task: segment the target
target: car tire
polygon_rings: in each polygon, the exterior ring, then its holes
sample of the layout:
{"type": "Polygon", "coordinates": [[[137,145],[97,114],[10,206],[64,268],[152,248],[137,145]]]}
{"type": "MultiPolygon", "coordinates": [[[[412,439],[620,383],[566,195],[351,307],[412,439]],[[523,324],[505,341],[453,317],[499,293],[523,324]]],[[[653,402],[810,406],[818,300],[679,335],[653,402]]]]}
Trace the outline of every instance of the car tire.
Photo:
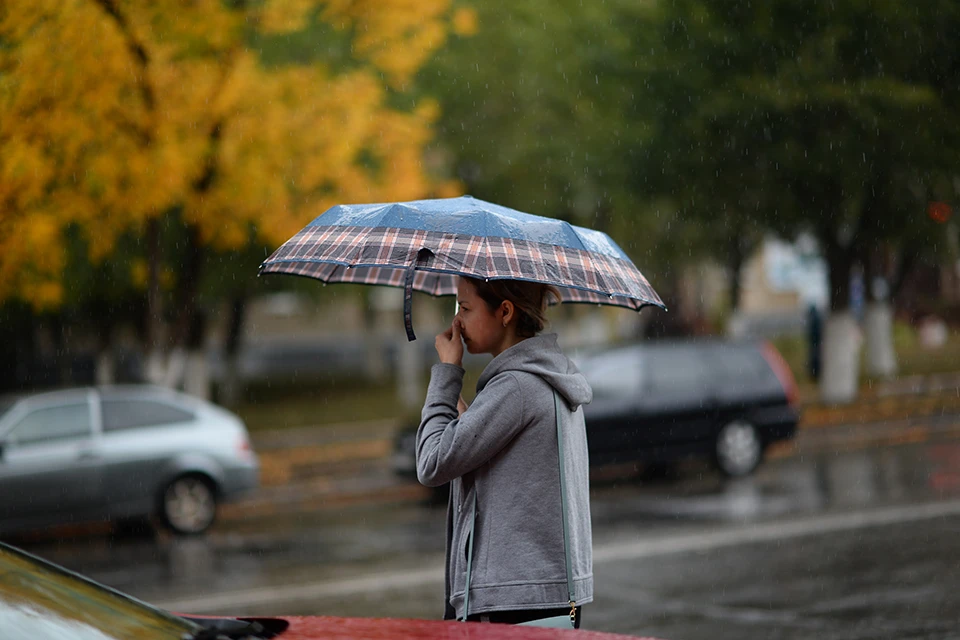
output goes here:
{"type": "Polygon", "coordinates": [[[217,493],[214,483],[207,477],[197,474],[185,474],[176,478],[165,487],[160,496],[160,516],[164,525],[173,532],[179,535],[196,535],[204,533],[214,522],[217,509],[217,493]]]}
{"type": "Polygon", "coordinates": [[[714,460],[719,470],[727,477],[741,477],[749,475],[755,470],[762,460],[763,454],[763,443],[755,426],[746,420],[738,419],[725,424],[718,432],[715,439],[714,454],[714,460]]]}

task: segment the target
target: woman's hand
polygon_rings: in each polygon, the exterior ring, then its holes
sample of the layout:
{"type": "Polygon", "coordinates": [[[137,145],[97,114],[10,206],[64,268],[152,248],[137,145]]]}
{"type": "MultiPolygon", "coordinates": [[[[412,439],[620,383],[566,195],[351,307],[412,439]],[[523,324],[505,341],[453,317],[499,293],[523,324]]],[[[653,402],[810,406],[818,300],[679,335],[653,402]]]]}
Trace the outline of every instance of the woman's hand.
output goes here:
{"type": "Polygon", "coordinates": [[[459,416],[462,416],[464,412],[468,409],[468,406],[463,399],[461,394],[458,399],[458,403],[457,408],[459,416]]]}
{"type": "Polygon", "coordinates": [[[458,366],[462,366],[462,360],[464,348],[461,338],[459,319],[455,318],[452,323],[450,328],[435,337],[435,345],[439,358],[442,363],[451,364],[458,366]]]}

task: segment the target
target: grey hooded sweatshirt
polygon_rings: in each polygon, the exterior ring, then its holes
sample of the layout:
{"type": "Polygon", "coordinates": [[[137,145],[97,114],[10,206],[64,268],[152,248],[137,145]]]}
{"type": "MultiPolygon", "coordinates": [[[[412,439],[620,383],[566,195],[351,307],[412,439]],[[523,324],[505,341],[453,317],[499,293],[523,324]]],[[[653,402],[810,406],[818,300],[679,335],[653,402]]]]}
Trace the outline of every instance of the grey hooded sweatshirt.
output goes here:
{"type": "Polygon", "coordinates": [[[463,616],[467,545],[474,492],[478,499],[471,580],[470,615],[503,610],[563,608],[568,605],[560,492],[554,390],[560,397],[560,418],[564,441],[571,558],[577,606],[593,601],[592,551],[587,442],[581,405],[592,401],[592,390],[583,376],[559,348],[555,333],[528,338],[501,353],[488,364],[477,383],[477,397],[465,413],[458,418],[457,404],[465,370],[452,364],[434,365],[417,436],[417,469],[419,481],[428,487],[451,483],[447,520],[445,619],[463,616]]]}

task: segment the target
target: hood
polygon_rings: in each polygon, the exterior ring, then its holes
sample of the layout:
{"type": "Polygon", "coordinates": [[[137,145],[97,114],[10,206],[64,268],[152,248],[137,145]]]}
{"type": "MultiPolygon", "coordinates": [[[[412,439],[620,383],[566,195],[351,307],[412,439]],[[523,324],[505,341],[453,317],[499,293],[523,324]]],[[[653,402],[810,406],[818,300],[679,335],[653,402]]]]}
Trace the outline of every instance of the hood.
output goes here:
{"type": "Polygon", "coordinates": [[[581,405],[590,403],[592,399],[592,389],[574,363],[564,355],[559,346],[556,334],[544,334],[526,339],[502,352],[489,363],[481,374],[477,387],[478,394],[493,377],[502,372],[511,371],[521,371],[534,374],[542,378],[564,398],[573,411],[581,405]]]}

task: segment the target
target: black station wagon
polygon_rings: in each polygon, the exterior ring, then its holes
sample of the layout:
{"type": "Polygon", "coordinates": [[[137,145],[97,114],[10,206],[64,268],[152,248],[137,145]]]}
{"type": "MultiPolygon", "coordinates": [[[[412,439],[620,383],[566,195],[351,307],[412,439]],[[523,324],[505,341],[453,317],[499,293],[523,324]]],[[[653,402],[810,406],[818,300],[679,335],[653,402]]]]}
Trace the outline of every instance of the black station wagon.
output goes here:
{"type": "Polygon", "coordinates": [[[758,466],[768,445],[794,436],[799,418],[798,389],[790,369],[769,341],[734,342],[706,340],[649,342],[604,350],[575,359],[594,390],[594,402],[584,407],[590,457],[592,466],[629,462],[670,463],[689,456],[709,457],[726,476],[747,476],[758,466]]]}
{"type": "MultiPolygon", "coordinates": [[[[767,341],[694,340],[690,341],[652,341],[609,348],[573,357],[594,390],[594,400],[584,408],[591,468],[636,462],[659,469],[686,458],[707,458],[727,477],[747,476],[758,467],[769,444],[794,437],[799,419],[799,394],[792,372],[774,346],[767,341]]],[[[415,426],[397,434],[392,465],[398,474],[415,477],[415,426]]]]}

